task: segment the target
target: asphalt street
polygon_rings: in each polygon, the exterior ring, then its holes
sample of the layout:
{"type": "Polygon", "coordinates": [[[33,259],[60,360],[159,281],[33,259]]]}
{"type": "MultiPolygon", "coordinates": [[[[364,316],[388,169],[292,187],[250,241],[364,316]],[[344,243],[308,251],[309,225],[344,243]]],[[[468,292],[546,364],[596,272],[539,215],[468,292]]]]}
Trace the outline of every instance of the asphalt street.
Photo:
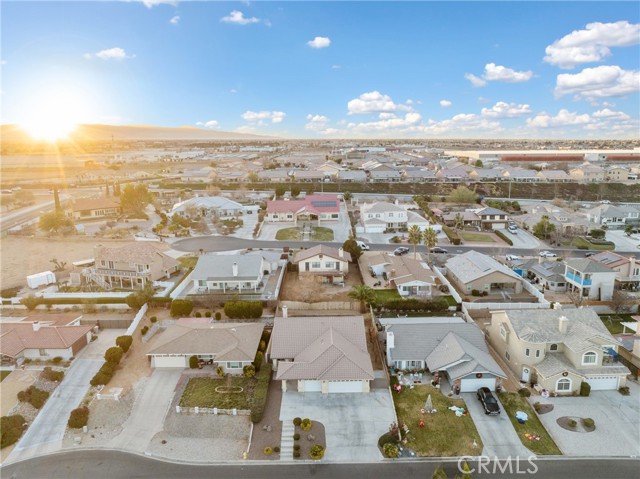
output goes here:
{"type": "MultiPolygon", "coordinates": [[[[4,466],[0,470],[0,476],[4,479],[116,479],[143,478],[156,479],[171,478],[296,479],[312,477],[316,479],[345,479],[368,478],[372,479],[431,478],[435,468],[443,464],[450,478],[457,474],[457,461],[427,460],[422,461],[406,460],[391,460],[382,462],[349,464],[318,463],[307,461],[297,464],[282,464],[277,461],[269,461],[231,465],[198,465],[171,463],[143,456],[113,450],[76,450],[67,452],[44,456],[4,466]]],[[[638,477],[640,473],[640,461],[631,458],[609,459],[582,458],[578,459],[555,458],[549,459],[523,459],[488,463],[481,471],[477,459],[468,459],[469,466],[476,471],[472,477],[500,478],[533,477],[549,479],[626,479],[638,477]]]]}

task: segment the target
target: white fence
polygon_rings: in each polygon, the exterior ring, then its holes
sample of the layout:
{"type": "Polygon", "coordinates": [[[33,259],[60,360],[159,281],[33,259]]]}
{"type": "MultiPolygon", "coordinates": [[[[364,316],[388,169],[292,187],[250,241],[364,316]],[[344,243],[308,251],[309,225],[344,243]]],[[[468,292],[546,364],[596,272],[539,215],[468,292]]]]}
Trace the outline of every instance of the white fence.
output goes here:
{"type": "Polygon", "coordinates": [[[449,288],[449,292],[454,299],[455,299],[457,303],[462,303],[462,298],[441,271],[437,267],[433,266],[432,268],[434,272],[441,282],[449,288]]]}
{"type": "Polygon", "coordinates": [[[203,414],[225,415],[244,416],[248,416],[251,414],[251,410],[235,409],[209,408],[197,407],[189,408],[176,405],[176,412],[182,414],[196,414],[194,415],[203,414]]]}
{"type": "Polygon", "coordinates": [[[148,309],[148,304],[144,304],[138,312],[134,318],[131,324],[127,330],[125,335],[129,335],[131,336],[138,326],[140,322],[146,313],[148,309]]]}
{"type": "Polygon", "coordinates": [[[193,271],[191,271],[169,295],[171,299],[175,299],[181,294],[185,291],[184,290],[190,286],[192,281],[192,277],[193,271]]]}
{"type": "Polygon", "coordinates": [[[287,306],[289,311],[296,310],[354,310],[359,312],[360,308],[360,302],[346,301],[320,302],[310,303],[294,301],[280,301],[280,307],[287,306]]]}
{"type": "Polygon", "coordinates": [[[468,310],[478,310],[482,309],[499,310],[507,310],[530,309],[550,309],[550,303],[533,303],[493,302],[463,302],[462,305],[468,310]]]}

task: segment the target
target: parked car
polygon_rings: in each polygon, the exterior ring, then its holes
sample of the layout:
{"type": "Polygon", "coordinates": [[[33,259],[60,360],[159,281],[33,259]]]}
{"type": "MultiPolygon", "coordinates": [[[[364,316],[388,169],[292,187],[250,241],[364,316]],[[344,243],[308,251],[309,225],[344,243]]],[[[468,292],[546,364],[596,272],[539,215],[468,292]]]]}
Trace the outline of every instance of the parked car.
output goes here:
{"type": "Polygon", "coordinates": [[[399,247],[394,250],[393,254],[397,256],[403,255],[409,253],[409,251],[410,251],[408,247],[399,247]]]}
{"type": "Polygon", "coordinates": [[[356,240],[356,244],[364,251],[369,251],[370,247],[369,245],[360,240],[356,240]]]}
{"type": "Polygon", "coordinates": [[[506,255],[505,259],[508,261],[513,261],[519,259],[521,259],[521,257],[517,255],[506,255]]]}
{"type": "Polygon", "coordinates": [[[434,247],[430,249],[431,253],[446,254],[447,252],[447,250],[443,248],[439,247],[434,247]]]}
{"type": "Polygon", "coordinates": [[[587,251],[584,256],[586,257],[590,257],[598,253],[594,251],[587,251]]]}
{"type": "Polygon", "coordinates": [[[489,415],[496,415],[501,413],[499,404],[498,404],[497,400],[493,395],[489,388],[485,387],[477,389],[477,396],[482,404],[486,414],[489,415]]]}
{"type": "Polygon", "coordinates": [[[557,254],[555,253],[550,252],[545,250],[546,251],[541,251],[539,254],[540,257],[557,257],[557,254]]]}

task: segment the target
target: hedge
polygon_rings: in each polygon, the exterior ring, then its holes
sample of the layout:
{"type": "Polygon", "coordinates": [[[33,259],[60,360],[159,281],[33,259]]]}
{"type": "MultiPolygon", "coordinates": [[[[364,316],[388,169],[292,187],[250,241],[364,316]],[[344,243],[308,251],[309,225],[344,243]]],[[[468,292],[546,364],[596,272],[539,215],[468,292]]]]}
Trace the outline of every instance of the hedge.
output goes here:
{"type": "Polygon", "coordinates": [[[461,244],[461,240],[456,231],[447,226],[443,226],[443,231],[449,240],[451,244],[455,245],[459,245],[461,244]]]}
{"type": "Polygon", "coordinates": [[[45,367],[40,376],[44,379],[50,381],[57,382],[62,381],[65,372],[61,371],[54,370],[50,367],[45,367]]]}
{"type": "Polygon", "coordinates": [[[232,301],[225,303],[224,308],[225,315],[229,318],[234,319],[256,319],[261,318],[263,311],[263,306],[261,301],[232,301]]]}
{"type": "Polygon", "coordinates": [[[133,340],[132,336],[130,335],[124,335],[116,338],[116,345],[120,347],[125,354],[130,348],[132,344],[133,340]]]}
{"type": "Polygon", "coordinates": [[[88,407],[82,406],[71,411],[71,413],[68,421],[68,425],[70,428],[79,429],[87,425],[90,411],[88,407]]]}
{"type": "Polygon", "coordinates": [[[498,230],[494,231],[496,235],[504,241],[511,246],[513,246],[513,241],[509,238],[502,232],[498,230]]]}
{"type": "Polygon", "coordinates": [[[415,298],[409,298],[405,299],[392,299],[376,305],[393,312],[420,311],[444,311],[448,310],[449,304],[447,300],[443,298],[435,298],[431,300],[422,300],[415,298]]]}
{"type": "Polygon", "coordinates": [[[186,317],[190,315],[193,310],[193,303],[189,300],[176,299],[172,301],[170,309],[170,313],[172,317],[186,317]]]}
{"type": "Polygon", "coordinates": [[[50,394],[47,391],[41,390],[34,386],[29,386],[26,390],[18,392],[17,397],[20,402],[27,402],[37,409],[40,409],[48,399],[50,394]]]}
{"type": "Polygon", "coordinates": [[[118,365],[124,353],[122,348],[118,346],[115,346],[107,349],[104,355],[104,359],[108,362],[114,363],[118,365]]]}
{"type": "Polygon", "coordinates": [[[254,423],[258,423],[262,420],[267,399],[268,390],[271,377],[272,368],[270,363],[265,363],[256,375],[257,381],[254,391],[254,397],[253,406],[251,410],[251,421],[254,423]]]}
{"type": "Polygon", "coordinates": [[[90,381],[91,386],[105,385],[109,383],[112,378],[112,375],[107,373],[103,371],[98,371],[90,381]]]}
{"type": "Polygon", "coordinates": [[[113,375],[117,369],[118,365],[112,362],[105,362],[101,367],[99,371],[107,375],[112,376],[114,376],[113,375]]]}
{"type": "Polygon", "coordinates": [[[14,415],[10,416],[4,416],[0,417],[0,449],[11,445],[17,442],[20,438],[27,426],[24,417],[20,415],[14,415]]]}

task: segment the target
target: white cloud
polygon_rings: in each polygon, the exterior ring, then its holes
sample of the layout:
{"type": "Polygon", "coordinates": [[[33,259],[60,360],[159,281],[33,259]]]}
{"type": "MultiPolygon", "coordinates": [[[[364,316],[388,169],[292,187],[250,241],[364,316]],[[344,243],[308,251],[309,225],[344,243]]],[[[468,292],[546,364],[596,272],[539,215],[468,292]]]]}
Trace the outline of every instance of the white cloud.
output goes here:
{"type": "Polygon", "coordinates": [[[347,123],[347,129],[353,132],[359,133],[370,132],[376,132],[383,131],[391,133],[399,131],[410,131],[412,127],[419,127],[422,119],[421,115],[416,112],[408,112],[401,118],[397,117],[378,120],[380,121],[357,123],[347,123]]]}
{"type": "Polygon", "coordinates": [[[574,94],[576,99],[585,99],[592,100],[600,98],[624,96],[636,92],[640,89],[640,71],[627,71],[616,65],[600,66],[593,68],[587,68],[576,74],[561,74],[557,76],[556,86],[554,92],[557,98],[570,94],[574,94]]]}
{"type": "Polygon", "coordinates": [[[4,65],[8,63],[7,62],[6,60],[0,60],[0,65],[4,65]]]}
{"type": "Polygon", "coordinates": [[[452,102],[448,100],[444,99],[442,100],[440,100],[439,105],[444,108],[448,108],[452,106],[452,102]]]}
{"type": "Polygon", "coordinates": [[[237,89],[232,89],[231,88],[230,93],[235,94],[237,93],[237,89]]]}
{"type": "Polygon", "coordinates": [[[531,105],[525,104],[508,103],[500,101],[490,108],[483,108],[481,111],[481,116],[488,118],[515,118],[532,113],[530,106],[531,105]]]}
{"type": "Polygon", "coordinates": [[[611,55],[610,47],[625,47],[640,43],[640,24],[631,24],[627,21],[620,21],[613,23],[602,23],[598,22],[587,24],[584,30],[576,30],[546,47],[544,61],[561,68],[570,69],[580,64],[599,61],[611,55]]]}
{"type": "Polygon", "coordinates": [[[441,135],[451,133],[465,132],[486,131],[495,133],[502,131],[500,123],[496,121],[492,121],[475,114],[463,113],[453,116],[452,118],[440,121],[428,120],[427,124],[422,130],[426,133],[441,135]]]}
{"type": "Polygon", "coordinates": [[[527,126],[535,128],[544,128],[570,126],[590,124],[591,120],[590,115],[586,113],[581,115],[577,113],[569,111],[565,109],[561,109],[557,115],[553,116],[545,112],[540,113],[534,117],[527,119],[527,126]]]}
{"type": "Polygon", "coordinates": [[[96,57],[104,60],[108,60],[112,59],[114,60],[121,61],[125,59],[134,58],[136,55],[128,55],[123,48],[116,47],[108,49],[105,49],[95,53],[96,54],[86,53],[82,56],[88,60],[96,57]]]}
{"type": "Polygon", "coordinates": [[[341,69],[341,65],[335,64],[330,67],[335,70],[341,69]]]}
{"type": "Polygon", "coordinates": [[[196,122],[197,126],[209,129],[216,129],[220,127],[219,122],[215,120],[209,120],[211,121],[203,122],[196,122]]]}
{"type": "Polygon", "coordinates": [[[180,16],[176,15],[177,16],[174,16],[168,21],[172,24],[178,24],[180,21],[180,16]]]}
{"type": "Polygon", "coordinates": [[[623,112],[613,111],[605,107],[604,109],[597,111],[592,114],[593,117],[598,119],[603,118],[610,119],[625,120],[629,120],[630,116],[623,112]]]}
{"type": "Polygon", "coordinates": [[[241,25],[245,25],[259,23],[260,19],[253,17],[245,17],[243,12],[236,10],[232,10],[229,15],[221,18],[221,22],[234,24],[241,25]]]}
{"type": "Polygon", "coordinates": [[[377,91],[370,92],[364,93],[357,98],[349,101],[347,105],[349,115],[356,114],[362,114],[388,112],[402,111],[412,111],[411,107],[404,104],[398,104],[394,103],[390,96],[381,93],[377,91]]]}
{"type": "Polygon", "coordinates": [[[533,72],[529,70],[527,71],[517,71],[494,63],[490,63],[485,65],[484,71],[481,77],[475,75],[470,73],[465,73],[465,78],[471,82],[474,87],[479,87],[485,86],[489,81],[498,81],[510,83],[517,83],[529,81],[533,76],[533,72]]]}
{"type": "Polygon", "coordinates": [[[389,112],[381,112],[380,114],[379,112],[378,118],[382,120],[386,120],[394,118],[397,118],[397,115],[393,113],[389,112]]]}
{"type": "Polygon", "coordinates": [[[279,111],[263,111],[257,112],[251,111],[247,111],[240,116],[245,120],[249,122],[256,122],[262,126],[266,120],[271,120],[271,123],[275,124],[282,123],[282,122],[286,116],[286,113],[279,111]]]}
{"type": "Polygon", "coordinates": [[[152,8],[157,5],[166,4],[174,6],[177,5],[178,1],[176,0],[139,0],[148,8],[152,8]]]}
{"type": "Polygon", "coordinates": [[[476,100],[481,103],[490,103],[492,99],[481,96],[476,100]]]}
{"type": "Polygon", "coordinates": [[[328,117],[321,115],[315,115],[309,114],[306,118],[308,122],[305,126],[305,129],[308,130],[322,132],[326,130],[329,119],[328,117]]]}
{"type": "Polygon", "coordinates": [[[327,37],[316,36],[313,40],[307,42],[307,45],[315,49],[320,49],[329,47],[331,43],[331,40],[327,37]]]}

